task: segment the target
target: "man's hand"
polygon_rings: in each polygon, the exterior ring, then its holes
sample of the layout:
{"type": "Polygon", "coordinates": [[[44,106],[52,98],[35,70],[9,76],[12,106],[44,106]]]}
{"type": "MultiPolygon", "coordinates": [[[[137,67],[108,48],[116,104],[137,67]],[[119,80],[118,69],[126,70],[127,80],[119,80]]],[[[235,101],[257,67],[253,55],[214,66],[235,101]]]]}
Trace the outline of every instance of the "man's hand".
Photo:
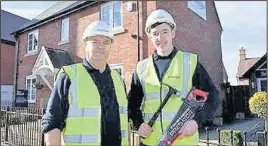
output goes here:
{"type": "Polygon", "coordinates": [[[61,145],[61,131],[58,129],[54,129],[50,131],[49,132],[44,134],[46,146],[54,146],[58,145],[57,146],[61,145]]]}
{"type": "Polygon", "coordinates": [[[189,120],[191,121],[187,121],[183,126],[179,132],[178,131],[177,139],[180,139],[184,137],[185,136],[192,136],[198,129],[198,125],[195,120],[189,120]]]}
{"type": "Polygon", "coordinates": [[[145,138],[150,135],[153,130],[147,123],[142,123],[138,130],[137,134],[145,138]]]}

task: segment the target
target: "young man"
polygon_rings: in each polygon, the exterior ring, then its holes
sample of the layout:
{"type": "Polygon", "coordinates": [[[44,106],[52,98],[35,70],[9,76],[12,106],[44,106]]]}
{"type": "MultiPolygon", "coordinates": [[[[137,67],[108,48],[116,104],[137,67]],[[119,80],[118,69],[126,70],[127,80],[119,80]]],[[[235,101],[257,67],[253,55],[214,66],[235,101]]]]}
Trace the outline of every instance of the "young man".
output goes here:
{"type": "MultiPolygon", "coordinates": [[[[218,92],[208,74],[200,62],[199,62],[197,54],[181,51],[174,47],[172,41],[175,36],[176,25],[172,16],[167,11],[159,9],[152,12],[147,18],[145,30],[152,43],[156,50],[150,57],[138,63],[135,73],[133,75],[131,87],[129,94],[129,116],[133,121],[135,128],[138,129],[138,134],[144,138],[142,141],[142,145],[156,145],[159,141],[167,127],[182,104],[181,98],[185,98],[190,89],[193,87],[203,90],[209,93],[208,99],[206,105],[203,109],[203,112],[212,113],[217,109],[220,101],[218,92]],[[168,92],[168,87],[160,83],[167,84],[180,91],[180,96],[173,95],[163,108],[158,118],[152,128],[147,124],[151,117],[155,113],[168,92]]],[[[198,131],[198,123],[200,123],[199,115],[196,115],[194,119],[189,121],[184,124],[183,128],[179,131],[178,136],[173,145],[198,145],[199,138],[198,131]]]]}
{"type": "Polygon", "coordinates": [[[58,145],[62,144],[69,145],[88,145],[115,146],[128,145],[128,130],[127,107],[127,100],[124,83],[117,72],[109,68],[107,62],[113,39],[113,33],[105,22],[97,21],[92,23],[84,30],[83,41],[85,44],[85,58],[82,63],[62,67],[57,76],[57,79],[49,100],[45,114],[43,117],[42,126],[42,130],[45,135],[45,141],[47,146],[58,145]]]}

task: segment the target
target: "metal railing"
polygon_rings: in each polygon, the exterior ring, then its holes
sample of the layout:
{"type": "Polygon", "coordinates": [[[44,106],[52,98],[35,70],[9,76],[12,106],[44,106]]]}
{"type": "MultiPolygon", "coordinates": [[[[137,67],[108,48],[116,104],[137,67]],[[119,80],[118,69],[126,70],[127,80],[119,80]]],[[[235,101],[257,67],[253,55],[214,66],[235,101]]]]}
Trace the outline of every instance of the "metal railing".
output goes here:
{"type": "MultiPolygon", "coordinates": [[[[45,144],[44,140],[44,136],[41,131],[41,120],[44,113],[43,109],[32,108],[6,107],[1,107],[1,143],[5,143],[7,144],[16,146],[25,145],[44,146],[45,144]]],[[[199,145],[214,146],[234,146],[235,144],[233,140],[233,130],[231,130],[231,136],[229,144],[223,144],[221,140],[222,138],[220,133],[221,129],[214,129],[214,130],[205,127],[204,131],[206,135],[203,139],[199,141],[199,145]],[[210,139],[210,132],[217,132],[216,138],[213,140],[210,139]]],[[[130,130],[129,135],[129,142],[131,146],[140,146],[140,138],[135,130],[130,130]]],[[[252,146],[247,143],[247,133],[243,131],[243,146],[252,146]]],[[[263,144],[259,143],[254,145],[262,146],[263,144]]],[[[257,131],[252,134],[263,133],[257,131]]],[[[133,129],[133,125],[132,127],[130,123],[130,129],[133,129]]],[[[266,139],[262,141],[266,141],[266,139]]]]}
{"type": "MultiPolygon", "coordinates": [[[[217,129],[215,130],[217,133],[217,139],[215,140],[211,140],[210,137],[210,131],[208,127],[205,128],[205,132],[206,136],[205,139],[199,141],[199,145],[214,146],[238,146],[238,145],[234,143],[233,139],[234,139],[233,131],[236,131],[234,130],[230,130],[231,132],[230,139],[230,143],[226,144],[226,143],[224,144],[221,140],[221,135],[220,133],[221,129],[217,129]]],[[[137,131],[133,130],[130,130],[130,145],[133,146],[139,146],[141,141],[140,137],[138,136],[137,131]]],[[[257,146],[255,145],[261,146],[265,146],[258,143],[256,142],[258,141],[252,142],[250,142],[255,144],[248,144],[247,141],[247,132],[242,132],[243,134],[243,143],[239,144],[242,146],[257,146]]],[[[254,133],[257,134],[258,132],[254,133]]]]}
{"type": "Polygon", "coordinates": [[[41,121],[43,113],[43,109],[32,108],[8,107],[1,107],[1,143],[5,143],[11,145],[28,145],[43,146],[44,144],[44,139],[43,135],[41,131],[41,121]]]}

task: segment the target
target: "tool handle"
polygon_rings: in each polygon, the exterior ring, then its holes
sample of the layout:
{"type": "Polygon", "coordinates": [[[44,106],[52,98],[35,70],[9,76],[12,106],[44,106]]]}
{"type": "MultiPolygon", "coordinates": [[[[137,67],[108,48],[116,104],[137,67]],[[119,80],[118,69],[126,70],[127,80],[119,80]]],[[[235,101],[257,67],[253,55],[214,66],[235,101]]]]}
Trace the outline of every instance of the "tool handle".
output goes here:
{"type": "Polygon", "coordinates": [[[203,102],[207,100],[208,93],[199,89],[194,89],[191,91],[192,95],[190,93],[187,97],[187,99],[188,101],[195,100],[199,102],[203,102]],[[194,96],[194,97],[197,96],[201,98],[198,98],[198,100],[195,98],[192,97],[194,96]]]}
{"type": "Polygon", "coordinates": [[[165,105],[173,93],[170,91],[169,91],[161,104],[158,109],[156,113],[155,111],[155,113],[148,123],[148,124],[151,128],[158,117],[162,109],[165,105]]]}

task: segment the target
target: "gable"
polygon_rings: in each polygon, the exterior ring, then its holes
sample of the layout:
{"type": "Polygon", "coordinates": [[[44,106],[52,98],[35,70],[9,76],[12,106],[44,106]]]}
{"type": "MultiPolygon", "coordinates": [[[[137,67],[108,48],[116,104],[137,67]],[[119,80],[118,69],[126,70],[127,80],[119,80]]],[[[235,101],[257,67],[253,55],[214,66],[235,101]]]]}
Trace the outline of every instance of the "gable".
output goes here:
{"type": "Polygon", "coordinates": [[[267,69],[267,54],[264,55],[250,68],[244,73],[243,72],[242,77],[249,77],[252,72],[261,71],[266,71],[267,69]]]}
{"type": "Polygon", "coordinates": [[[247,58],[244,60],[240,60],[239,63],[238,69],[236,77],[239,78],[243,76],[243,74],[247,72],[259,59],[260,58],[247,58]]]}
{"type": "Polygon", "coordinates": [[[53,72],[52,73],[54,72],[54,67],[48,55],[44,46],[42,46],[41,50],[37,58],[33,68],[32,67],[32,72],[33,74],[40,73],[39,71],[42,69],[46,69],[47,70],[43,70],[42,72],[44,71],[45,74],[49,74],[49,72],[53,72]]]}
{"type": "Polygon", "coordinates": [[[262,63],[256,70],[267,70],[267,61],[266,61],[262,63]]]}
{"type": "Polygon", "coordinates": [[[219,24],[219,25],[221,29],[221,32],[223,30],[220,19],[218,13],[214,0],[213,2],[212,0],[214,9],[215,17],[217,18],[215,18],[219,24]]]}

